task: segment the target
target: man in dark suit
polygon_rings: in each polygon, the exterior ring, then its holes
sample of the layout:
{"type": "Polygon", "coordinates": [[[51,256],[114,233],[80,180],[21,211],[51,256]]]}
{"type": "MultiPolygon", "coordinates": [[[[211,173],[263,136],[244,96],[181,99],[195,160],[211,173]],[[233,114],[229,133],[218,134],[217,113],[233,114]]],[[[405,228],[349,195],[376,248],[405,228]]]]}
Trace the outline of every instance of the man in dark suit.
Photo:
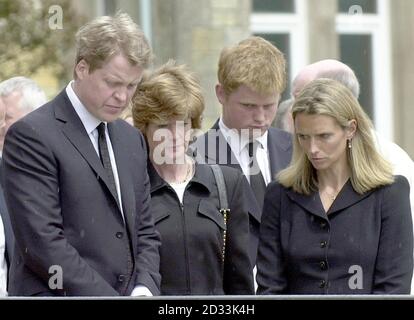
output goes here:
{"type": "Polygon", "coordinates": [[[234,167],[242,171],[245,175],[250,184],[247,194],[249,206],[250,224],[250,259],[255,266],[256,260],[261,213],[266,185],[276,178],[276,174],[290,163],[292,146],[291,135],[280,130],[270,127],[274,119],[280,97],[286,86],[285,61],[282,53],[268,41],[259,37],[250,37],[240,42],[236,45],[223,50],[219,59],[218,78],[219,82],[216,87],[216,95],[223,108],[222,116],[208,132],[202,136],[191,146],[197,161],[212,163],[234,167]]]}
{"type": "MultiPolygon", "coordinates": [[[[5,240],[4,251],[4,261],[6,262],[3,266],[0,261],[1,269],[1,281],[7,285],[7,277],[13,255],[14,245],[14,237],[9,215],[4,197],[4,193],[2,185],[2,154],[5,135],[9,127],[24,116],[46,102],[46,96],[43,90],[32,80],[28,78],[19,76],[8,79],[0,82],[0,171],[0,213],[3,225],[3,230],[0,230],[5,235],[1,238],[5,240]]],[[[5,287],[2,282],[0,292],[5,287]]]]}
{"type": "MultiPolygon", "coordinates": [[[[1,155],[0,157],[0,297],[7,296],[7,276],[10,265],[10,259],[12,255],[12,251],[14,239],[11,230],[10,220],[8,214],[7,208],[5,202],[3,193],[3,189],[1,185],[1,155]]],[[[1,97],[0,98],[0,130],[2,131],[5,125],[5,113],[6,109],[1,97]]]]}
{"type": "Polygon", "coordinates": [[[3,154],[5,199],[8,207],[16,241],[15,252],[10,272],[9,295],[59,295],[82,296],[149,295],[159,293],[160,278],[159,271],[159,236],[154,229],[152,217],[149,211],[149,182],[146,166],[146,149],[143,137],[137,130],[118,118],[129,102],[151,57],[151,50],[142,32],[127,14],[118,14],[114,17],[100,17],[83,26],[77,34],[77,54],[73,81],[53,100],[16,122],[7,132],[3,154]]]}

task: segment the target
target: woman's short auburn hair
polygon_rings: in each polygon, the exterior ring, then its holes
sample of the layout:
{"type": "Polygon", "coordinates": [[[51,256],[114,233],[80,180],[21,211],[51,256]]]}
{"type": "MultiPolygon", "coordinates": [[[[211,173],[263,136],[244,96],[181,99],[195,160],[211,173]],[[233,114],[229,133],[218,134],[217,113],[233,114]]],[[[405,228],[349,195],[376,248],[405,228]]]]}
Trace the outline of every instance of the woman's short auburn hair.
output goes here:
{"type": "Polygon", "coordinates": [[[185,65],[176,65],[175,61],[171,60],[152,72],[146,72],[131,101],[132,115],[134,126],[141,130],[144,135],[145,135],[148,124],[152,123],[159,124],[166,123],[171,119],[176,118],[185,120],[190,118],[193,129],[201,129],[202,115],[205,107],[201,87],[195,76],[191,73],[185,65]]]}

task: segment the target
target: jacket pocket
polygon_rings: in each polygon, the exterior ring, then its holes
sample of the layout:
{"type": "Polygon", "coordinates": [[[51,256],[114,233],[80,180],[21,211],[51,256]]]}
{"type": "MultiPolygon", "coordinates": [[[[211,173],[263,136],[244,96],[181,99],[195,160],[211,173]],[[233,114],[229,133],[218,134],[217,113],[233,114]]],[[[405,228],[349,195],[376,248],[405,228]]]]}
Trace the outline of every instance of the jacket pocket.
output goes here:
{"type": "Polygon", "coordinates": [[[153,204],[152,202],[151,207],[151,211],[153,216],[154,222],[154,224],[156,224],[170,216],[170,213],[167,207],[164,205],[160,203],[157,203],[153,204]]]}
{"type": "Polygon", "coordinates": [[[225,230],[227,229],[225,224],[224,223],[224,219],[222,214],[220,213],[218,208],[216,207],[210,202],[208,200],[202,199],[199,204],[198,212],[202,215],[208,218],[216,223],[221,229],[225,230]]]}

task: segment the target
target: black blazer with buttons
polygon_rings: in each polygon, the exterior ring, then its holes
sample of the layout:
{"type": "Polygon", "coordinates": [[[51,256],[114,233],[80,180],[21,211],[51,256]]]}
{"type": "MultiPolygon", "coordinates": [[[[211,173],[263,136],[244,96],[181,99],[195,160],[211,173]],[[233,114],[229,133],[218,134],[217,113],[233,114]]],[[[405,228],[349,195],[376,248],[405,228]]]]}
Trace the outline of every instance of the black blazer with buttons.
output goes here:
{"type": "Polygon", "coordinates": [[[265,198],[260,235],[257,268],[258,294],[409,294],[413,267],[413,235],[409,196],[409,183],[403,176],[396,176],[394,184],[373,190],[362,195],[355,192],[350,181],[346,183],[327,213],[323,208],[321,201],[317,192],[307,196],[296,193],[274,181],[268,188],[265,198]]]}
{"type": "MultiPolygon", "coordinates": [[[[190,147],[193,155],[198,162],[212,164],[216,163],[222,165],[234,168],[242,172],[240,165],[226,140],[223,135],[219,127],[219,119],[206,134],[199,137],[190,147]]],[[[288,166],[290,162],[292,153],[292,139],[291,134],[275,128],[268,128],[268,142],[269,162],[271,175],[271,179],[275,181],[277,173],[288,166]]],[[[262,204],[258,204],[256,198],[249,185],[246,178],[247,185],[246,196],[246,200],[248,204],[250,236],[249,245],[249,254],[253,267],[256,263],[260,224],[262,211],[261,210],[262,204]]]]}
{"type": "Polygon", "coordinates": [[[245,178],[238,171],[227,167],[222,167],[227,190],[230,212],[225,226],[223,216],[219,211],[220,207],[216,183],[210,166],[201,164],[197,165],[194,176],[187,186],[184,194],[182,207],[175,192],[170,185],[161,178],[151,164],[148,164],[151,186],[151,208],[156,228],[160,233],[162,241],[160,252],[161,295],[221,295],[226,294],[239,295],[254,294],[253,277],[248,252],[249,231],[247,210],[244,193],[245,178]],[[224,230],[226,231],[224,270],[222,256],[224,230]]]}
{"type": "Polygon", "coordinates": [[[154,294],[159,293],[159,251],[160,239],[154,228],[153,220],[149,209],[150,197],[149,179],[146,168],[147,162],[146,146],[142,134],[121,119],[107,124],[118,170],[125,224],[115,196],[111,191],[106,173],[83,125],[64,90],[54,99],[15,123],[7,132],[3,154],[3,167],[5,197],[15,237],[16,244],[10,272],[9,295],[43,295],[106,296],[129,295],[137,284],[145,286],[154,294]],[[62,287],[58,280],[62,276],[62,287]]]}

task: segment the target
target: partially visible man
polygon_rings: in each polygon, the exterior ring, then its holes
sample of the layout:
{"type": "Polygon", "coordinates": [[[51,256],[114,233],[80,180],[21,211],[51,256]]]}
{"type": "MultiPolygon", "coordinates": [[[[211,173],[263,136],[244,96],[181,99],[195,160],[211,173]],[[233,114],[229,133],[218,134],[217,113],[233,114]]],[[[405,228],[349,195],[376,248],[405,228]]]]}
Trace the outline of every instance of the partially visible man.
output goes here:
{"type": "Polygon", "coordinates": [[[13,123],[20,119],[46,102],[46,96],[43,90],[32,80],[28,78],[19,76],[8,79],[0,83],[0,97],[3,101],[6,109],[5,126],[0,131],[0,152],[3,148],[4,140],[7,131],[13,123]]]}
{"type": "Polygon", "coordinates": [[[216,87],[216,95],[222,107],[222,115],[211,129],[194,143],[192,147],[197,160],[209,163],[216,163],[236,168],[243,172],[249,183],[247,195],[249,204],[250,236],[250,245],[249,252],[253,267],[256,263],[258,240],[262,209],[266,185],[273,180],[278,172],[289,164],[292,150],[291,135],[278,129],[271,128],[276,112],[280,97],[286,86],[286,63],[283,55],[276,47],[266,40],[260,37],[250,37],[235,45],[224,49],[221,53],[218,66],[218,83],[216,87]]]}
{"type": "MultiPolygon", "coordinates": [[[[292,87],[292,94],[295,98],[303,88],[311,81],[320,78],[327,78],[335,80],[341,83],[351,90],[354,96],[358,99],[360,92],[360,87],[359,82],[353,70],[345,64],[339,61],[331,59],[322,60],[304,67],[294,79],[292,87]]],[[[394,175],[402,175],[406,177],[410,185],[410,197],[412,218],[414,222],[414,162],[406,152],[399,146],[393,142],[386,139],[379,133],[375,130],[376,142],[377,146],[382,155],[388,159],[392,163],[394,170],[394,175]]],[[[411,289],[411,294],[414,294],[414,277],[413,279],[411,289]]]]}
{"type": "Polygon", "coordinates": [[[291,112],[294,100],[293,98],[290,98],[285,100],[280,103],[277,109],[275,120],[274,119],[273,126],[289,133],[293,133],[294,129],[292,114],[291,112]]]}
{"type": "MultiPolygon", "coordinates": [[[[5,202],[4,200],[3,191],[0,183],[0,297],[7,296],[7,279],[8,265],[7,261],[8,261],[7,239],[7,234],[6,225],[3,221],[8,219],[5,202]]],[[[5,106],[0,96],[0,130],[2,130],[5,125],[5,106]]]]}
{"type": "Polygon", "coordinates": [[[79,30],[76,37],[76,60],[74,70],[74,78],[56,98],[19,120],[10,127],[6,136],[3,155],[5,196],[16,240],[15,252],[10,273],[9,294],[48,296],[56,295],[81,296],[149,295],[159,294],[160,279],[159,270],[159,251],[160,239],[155,230],[149,207],[149,183],[145,142],[140,132],[118,118],[129,102],[152,56],[150,47],[143,33],[128,15],[120,13],[113,17],[99,17],[88,23],[79,30]]]}
{"type": "MultiPolygon", "coordinates": [[[[46,102],[46,96],[43,90],[32,80],[28,78],[19,76],[5,80],[0,83],[0,115],[1,119],[0,130],[0,213],[1,215],[4,233],[0,237],[0,241],[5,240],[4,252],[5,260],[5,265],[0,260],[0,268],[5,271],[4,275],[7,280],[7,274],[10,269],[11,261],[13,254],[15,241],[8,211],[4,197],[4,193],[2,185],[2,154],[5,135],[10,126],[17,121],[46,102]]],[[[0,256],[3,250],[0,243],[0,256]]]]}

